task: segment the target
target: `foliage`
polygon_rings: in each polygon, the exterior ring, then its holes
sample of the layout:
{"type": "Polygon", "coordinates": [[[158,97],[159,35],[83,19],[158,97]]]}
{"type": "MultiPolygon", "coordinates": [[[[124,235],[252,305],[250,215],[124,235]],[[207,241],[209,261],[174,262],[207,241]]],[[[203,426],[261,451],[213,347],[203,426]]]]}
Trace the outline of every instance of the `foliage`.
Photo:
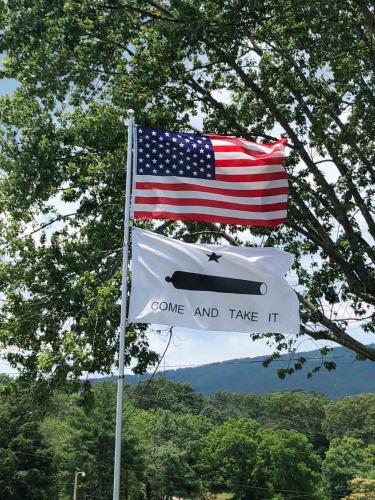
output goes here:
{"type": "Polygon", "coordinates": [[[266,427],[296,430],[308,437],[309,441],[314,445],[315,449],[326,448],[328,443],[326,438],[322,429],[322,422],[325,416],[326,407],[328,402],[326,398],[321,394],[315,393],[305,393],[297,391],[291,392],[273,393],[267,394],[261,398],[259,422],[266,427]]]}
{"type": "Polygon", "coordinates": [[[349,482],[357,477],[364,477],[375,472],[375,450],[371,447],[366,448],[363,441],[349,437],[334,438],[331,443],[322,466],[322,470],[325,480],[328,494],[334,496],[346,496],[350,491],[349,482]]]}
{"type": "Polygon", "coordinates": [[[186,453],[174,445],[170,443],[155,448],[150,458],[151,459],[147,469],[148,481],[148,485],[156,498],[162,498],[176,496],[184,498],[185,497],[190,498],[195,496],[200,490],[200,483],[196,475],[189,465],[186,459],[186,453]]]}
{"type": "Polygon", "coordinates": [[[194,470],[197,454],[201,446],[200,439],[212,429],[212,424],[204,417],[187,413],[180,413],[163,410],[158,410],[150,420],[148,412],[137,412],[130,418],[130,427],[136,425],[138,438],[143,441],[145,448],[145,479],[148,489],[161,495],[189,497],[201,491],[201,480],[194,470]],[[132,424],[135,418],[137,424],[132,424]]]}
{"type": "MultiPolygon", "coordinates": [[[[240,500],[250,500],[298,498],[325,499],[324,487],[331,498],[360,494],[360,484],[370,492],[375,475],[375,446],[351,437],[333,438],[323,463],[319,457],[322,452],[319,419],[327,401],[322,395],[299,392],[286,394],[246,395],[222,393],[210,398],[197,394],[198,409],[189,386],[158,379],[149,387],[159,399],[159,405],[143,408],[149,394],[141,383],[133,392],[127,387],[127,398],[124,411],[122,473],[122,496],[130,500],[159,500],[166,497],[211,498],[221,494],[240,500]],[[290,423],[286,417],[285,400],[290,397],[290,423]],[[206,408],[215,409],[215,418],[207,418],[206,408]],[[168,401],[175,405],[173,410],[166,409],[168,401]],[[244,417],[246,413],[254,415],[257,420],[244,417]],[[349,482],[356,478],[363,478],[355,484],[349,482]],[[304,411],[306,427],[302,425],[304,411]],[[307,428],[311,420],[313,429],[307,428]],[[315,403],[316,413],[311,410],[315,403]]],[[[116,385],[112,382],[105,382],[77,391],[70,385],[53,393],[49,398],[37,398],[37,386],[27,386],[22,382],[3,377],[0,382],[0,439],[1,443],[0,466],[1,498],[49,499],[64,500],[71,498],[75,470],[85,471],[86,478],[80,477],[80,494],[95,499],[108,500],[112,499],[116,385]]],[[[355,398],[346,398],[345,404],[356,406],[355,398]]]]}
{"type": "Polygon", "coordinates": [[[203,396],[194,392],[189,384],[183,383],[174,383],[165,378],[161,377],[150,383],[148,381],[142,382],[136,386],[132,396],[138,407],[146,410],[159,408],[166,409],[179,413],[187,412],[192,413],[199,413],[203,405],[203,396]]]}
{"type": "Polygon", "coordinates": [[[326,416],[323,423],[323,427],[328,439],[339,438],[346,436],[360,439],[366,444],[375,444],[375,394],[362,394],[357,396],[344,398],[327,406],[326,411],[326,416]]]}
{"type": "Polygon", "coordinates": [[[355,478],[349,482],[351,491],[351,494],[343,500],[375,500],[375,480],[368,479],[362,478],[355,478]]]}
{"type": "Polygon", "coordinates": [[[277,496],[278,491],[283,492],[284,497],[303,495],[308,495],[312,499],[323,499],[323,485],[320,470],[320,461],[307,437],[298,432],[279,429],[275,430],[264,429],[261,433],[261,439],[258,450],[257,464],[254,474],[256,484],[268,486],[259,494],[259,498],[267,498],[277,496]]]}
{"type": "Polygon", "coordinates": [[[235,492],[239,498],[252,498],[252,474],[256,464],[256,455],[258,440],[259,425],[254,421],[242,418],[237,420],[231,419],[212,430],[204,440],[200,456],[199,466],[200,472],[204,477],[209,487],[213,488],[218,487],[226,487],[235,492]]]}
{"type": "Polygon", "coordinates": [[[255,394],[238,394],[221,391],[210,397],[203,410],[203,414],[208,416],[216,423],[224,421],[231,417],[239,418],[243,417],[255,419],[264,427],[296,430],[307,436],[316,449],[325,449],[328,442],[322,428],[322,422],[325,418],[325,413],[328,401],[324,395],[317,393],[307,393],[302,391],[269,393],[263,395],[255,394]]]}
{"type": "MultiPolygon", "coordinates": [[[[287,225],[276,230],[252,228],[243,235],[243,228],[218,228],[197,223],[165,225],[166,232],[187,239],[213,240],[224,237],[230,242],[253,244],[281,245],[296,256],[294,267],[301,285],[302,333],[349,347],[361,356],[375,360],[375,351],[350,336],[350,319],[362,320],[362,331],[374,332],[374,275],[374,151],[372,147],[373,122],[374,54],[373,12],[370,0],[318,0],[302,4],[293,0],[241,2],[175,0],[165,1],[41,0],[1,0],[0,18],[0,51],[6,54],[0,76],[17,79],[21,84],[12,97],[4,96],[0,100],[1,242],[0,285],[6,301],[1,303],[0,340],[12,364],[22,366],[30,376],[52,374],[59,381],[86,371],[109,372],[116,356],[122,239],[121,217],[124,194],[123,159],[125,138],[123,121],[126,109],[134,107],[138,122],[177,129],[186,127],[190,114],[201,113],[206,131],[236,134],[268,140],[283,131],[288,137],[290,152],[287,166],[290,178],[291,200],[287,225]],[[220,96],[230,95],[228,103],[220,96]]],[[[135,356],[139,373],[156,360],[141,329],[129,328],[127,360],[135,356]]],[[[271,333],[267,336],[281,348],[293,348],[293,342],[271,333]]]]}
{"type": "Polygon", "coordinates": [[[39,430],[39,421],[42,415],[36,403],[34,389],[18,384],[2,375],[0,381],[0,499],[5,500],[17,500],[21,498],[32,500],[48,500],[56,494],[55,472],[52,451],[48,446],[39,430]]]}
{"type": "Polygon", "coordinates": [[[204,439],[200,455],[199,469],[208,485],[212,489],[220,487],[227,488],[235,493],[236,498],[247,499],[276,498],[279,491],[287,495],[309,494],[311,498],[323,499],[322,486],[322,481],[319,468],[320,462],[318,457],[308,439],[300,433],[294,431],[261,429],[256,422],[246,419],[231,419],[212,430],[210,434],[204,439]]]}
{"type": "Polygon", "coordinates": [[[260,412],[259,408],[261,396],[254,394],[239,394],[223,391],[219,391],[209,398],[209,404],[206,403],[203,413],[209,415],[211,419],[217,423],[221,423],[229,418],[235,418],[245,417],[249,419],[258,419],[260,412]]]}
{"type": "MultiPolygon", "coordinates": [[[[61,416],[60,412],[51,415],[44,420],[41,429],[45,438],[53,449],[57,468],[59,472],[58,482],[59,488],[59,499],[70,499],[75,470],[84,471],[87,476],[82,480],[85,492],[93,498],[108,499],[112,498],[115,419],[115,385],[111,383],[95,385],[91,407],[87,408],[83,407],[82,393],[65,400],[66,404],[65,415],[61,416]]],[[[123,483],[123,493],[137,485],[141,484],[143,464],[142,456],[138,451],[138,442],[131,432],[127,428],[123,438],[122,474],[125,479],[123,483]]]]}

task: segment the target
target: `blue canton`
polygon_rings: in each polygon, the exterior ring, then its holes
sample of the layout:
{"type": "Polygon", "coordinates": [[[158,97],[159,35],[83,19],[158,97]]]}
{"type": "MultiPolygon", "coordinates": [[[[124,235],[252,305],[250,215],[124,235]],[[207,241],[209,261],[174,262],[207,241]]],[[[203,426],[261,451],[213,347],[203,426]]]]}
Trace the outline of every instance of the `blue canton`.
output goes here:
{"type": "Polygon", "coordinates": [[[197,134],[192,133],[172,132],[154,128],[138,126],[137,129],[137,175],[169,176],[195,178],[210,180],[215,179],[215,166],[213,146],[211,140],[207,137],[197,134]]]}

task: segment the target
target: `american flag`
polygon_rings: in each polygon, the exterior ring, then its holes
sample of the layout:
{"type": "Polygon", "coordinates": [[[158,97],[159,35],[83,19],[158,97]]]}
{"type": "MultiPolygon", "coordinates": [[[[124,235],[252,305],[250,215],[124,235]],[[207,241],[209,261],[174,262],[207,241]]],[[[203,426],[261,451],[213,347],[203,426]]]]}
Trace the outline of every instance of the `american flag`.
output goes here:
{"type": "Polygon", "coordinates": [[[286,139],[266,144],[261,144],[236,137],[190,133],[174,132],[148,127],[136,126],[136,160],[132,200],[132,213],[134,218],[147,219],[166,219],[184,221],[214,222],[230,224],[274,227],[285,221],[287,213],[288,180],[283,164],[286,139]]]}

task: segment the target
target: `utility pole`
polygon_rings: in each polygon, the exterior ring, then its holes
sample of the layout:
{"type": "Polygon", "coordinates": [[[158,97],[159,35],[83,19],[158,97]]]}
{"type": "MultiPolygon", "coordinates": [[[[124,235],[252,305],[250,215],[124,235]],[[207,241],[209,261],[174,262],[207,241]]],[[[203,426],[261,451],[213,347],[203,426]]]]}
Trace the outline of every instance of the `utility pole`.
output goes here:
{"type": "Polygon", "coordinates": [[[81,471],[77,471],[75,472],[74,485],[74,489],[73,500],[77,500],[78,481],[78,476],[81,475],[83,479],[85,476],[85,472],[81,471]]]}

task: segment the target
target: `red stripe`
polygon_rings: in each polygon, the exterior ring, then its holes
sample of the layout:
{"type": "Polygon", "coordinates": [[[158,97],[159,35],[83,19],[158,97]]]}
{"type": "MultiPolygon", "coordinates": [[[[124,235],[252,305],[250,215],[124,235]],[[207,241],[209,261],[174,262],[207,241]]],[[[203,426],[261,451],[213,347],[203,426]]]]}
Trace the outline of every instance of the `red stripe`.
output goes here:
{"type": "Polygon", "coordinates": [[[252,141],[246,139],[242,139],[237,137],[226,136],[214,134],[209,134],[207,135],[211,140],[213,139],[222,140],[233,143],[234,144],[239,144],[241,140],[242,141],[245,141],[248,145],[253,144],[257,146],[260,146],[268,148],[273,148],[275,145],[280,144],[286,145],[288,141],[287,140],[286,138],[282,138],[277,141],[271,143],[267,143],[263,144],[252,141]]]}
{"type": "MultiPolygon", "coordinates": [[[[266,158],[275,156],[275,152],[276,153],[282,152],[282,149],[275,149],[274,151],[270,151],[269,153],[256,150],[251,150],[243,146],[239,145],[213,145],[214,152],[240,152],[249,155],[249,156],[264,157],[266,158]]],[[[284,158],[283,154],[280,158],[284,158]]]]}
{"type": "Polygon", "coordinates": [[[238,182],[247,182],[251,183],[252,182],[267,181],[283,179],[287,179],[287,174],[284,172],[271,172],[273,173],[260,174],[256,174],[234,175],[225,175],[221,174],[215,176],[217,181],[238,182]]]}
{"type": "Polygon", "coordinates": [[[282,165],[285,158],[277,156],[276,157],[272,157],[255,159],[240,158],[236,159],[217,159],[215,156],[215,165],[218,167],[247,166],[251,166],[274,165],[282,165]]]}
{"type": "Polygon", "coordinates": [[[281,202],[269,204],[256,205],[250,204],[245,204],[214,200],[208,199],[178,198],[158,197],[159,196],[149,197],[135,196],[135,204],[171,205],[182,206],[200,206],[220,208],[246,211],[253,212],[270,212],[282,210],[287,210],[287,202],[281,202]]]}
{"type": "Polygon", "coordinates": [[[230,189],[215,187],[210,187],[201,185],[185,183],[164,183],[136,182],[136,189],[142,190],[143,189],[149,190],[156,189],[167,191],[194,191],[205,192],[237,197],[262,197],[279,195],[284,194],[288,194],[288,186],[267,189],[245,190],[230,189]]]}
{"type": "MultiPolygon", "coordinates": [[[[239,168],[237,169],[246,168],[262,168],[264,172],[268,172],[271,167],[282,167],[284,166],[280,163],[275,162],[277,163],[272,163],[272,165],[236,165],[238,164],[232,165],[215,165],[216,169],[217,169],[216,172],[220,172],[221,169],[226,168],[239,168]]],[[[285,168],[282,168],[282,171],[280,168],[279,172],[285,172],[285,168]]]]}
{"type": "Polygon", "coordinates": [[[195,213],[197,214],[178,214],[171,212],[162,212],[152,211],[148,212],[142,211],[134,211],[134,218],[141,219],[164,219],[184,221],[213,222],[228,224],[234,224],[256,226],[274,227],[283,223],[287,218],[282,218],[270,220],[252,219],[254,220],[214,215],[195,213]]]}

